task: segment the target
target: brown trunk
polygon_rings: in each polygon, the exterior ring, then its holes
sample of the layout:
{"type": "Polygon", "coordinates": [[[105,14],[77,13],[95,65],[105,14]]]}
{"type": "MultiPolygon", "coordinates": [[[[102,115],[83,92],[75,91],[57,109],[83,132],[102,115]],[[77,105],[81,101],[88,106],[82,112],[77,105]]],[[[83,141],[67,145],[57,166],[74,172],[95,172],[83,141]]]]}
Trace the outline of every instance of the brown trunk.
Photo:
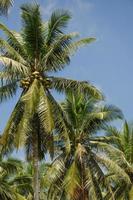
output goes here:
{"type": "Polygon", "coordinates": [[[36,200],[39,200],[39,189],[40,191],[39,184],[39,166],[38,151],[38,138],[37,133],[34,133],[33,136],[33,173],[34,171],[33,178],[33,184],[34,198],[32,199],[36,200]]]}

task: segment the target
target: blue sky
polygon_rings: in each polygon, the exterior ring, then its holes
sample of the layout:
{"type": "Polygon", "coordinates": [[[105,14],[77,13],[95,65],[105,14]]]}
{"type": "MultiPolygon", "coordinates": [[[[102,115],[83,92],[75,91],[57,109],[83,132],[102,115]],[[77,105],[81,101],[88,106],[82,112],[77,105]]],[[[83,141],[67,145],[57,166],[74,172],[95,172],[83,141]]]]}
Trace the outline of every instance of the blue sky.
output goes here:
{"type": "MultiPolygon", "coordinates": [[[[66,69],[58,74],[58,75],[79,80],[88,80],[99,88],[103,91],[106,97],[108,103],[114,104],[122,109],[127,120],[133,120],[133,77],[133,8],[133,1],[131,0],[59,0],[36,0],[41,6],[43,20],[47,20],[53,10],[58,8],[69,9],[73,16],[67,31],[78,31],[81,35],[81,37],[92,36],[96,37],[97,41],[86,47],[77,52],[77,54],[72,58],[71,63],[66,69]]],[[[20,16],[20,5],[25,2],[32,2],[34,1],[15,0],[14,7],[10,11],[8,19],[6,18],[1,18],[0,20],[4,23],[10,28],[19,31],[21,27],[20,16]]],[[[15,98],[7,102],[0,105],[0,132],[2,131],[9,116],[18,98],[18,93],[15,98]]],[[[60,98],[58,95],[57,97],[59,100],[60,98]]]]}

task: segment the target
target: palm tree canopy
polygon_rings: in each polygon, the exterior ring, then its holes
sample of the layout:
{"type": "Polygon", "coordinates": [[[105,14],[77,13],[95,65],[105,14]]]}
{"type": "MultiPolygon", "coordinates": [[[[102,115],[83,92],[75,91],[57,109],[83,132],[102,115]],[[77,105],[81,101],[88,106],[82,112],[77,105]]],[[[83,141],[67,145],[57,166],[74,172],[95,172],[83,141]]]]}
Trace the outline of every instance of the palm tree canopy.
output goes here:
{"type": "MultiPolygon", "coordinates": [[[[128,123],[126,120],[123,124],[122,128],[119,130],[116,128],[112,126],[109,126],[105,127],[106,133],[107,136],[103,139],[105,140],[121,151],[121,154],[112,154],[111,152],[109,156],[126,172],[129,177],[132,184],[128,186],[123,183],[120,183],[118,182],[115,188],[116,192],[115,193],[115,198],[119,199],[123,199],[123,200],[127,199],[128,200],[132,199],[133,183],[133,123],[128,123]]],[[[107,200],[109,197],[110,196],[107,196],[107,200]]]]}
{"type": "MultiPolygon", "coordinates": [[[[109,174],[116,174],[118,180],[122,180],[126,182],[130,183],[130,180],[126,173],[112,160],[108,156],[109,152],[118,153],[117,149],[110,145],[106,143],[101,141],[103,139],[95,133],[100,130],[109,122],[115,119],[122,119],[123,115],[121,111],[116,107],[112,105],[104,105],[90,96],[91,97],[80,95],[82,94],[76,92],[76,96],[74,93],[70,93],[67,97],[65,102],[61,104],[63,109],[66,114],[68,123],[69,124],[70,134],[69,134],[71,146],[71,150],[68,155],[64,151],[55,161],[48,174],[48,178],[50,175],[51,186],[49,190],[48,199],[58,199],[57,196],[63,199],[85,200],[90,199],[96,199],[94,200],[104,199],[102,192],[103,187],[112,194],[112,184],[114,184],[115,179],[109,179],[109,174]],[[107,154],[107,157],[103,156],[107,154]]],[[[59,145],[63,151],[62,143],[59,141],[59,145]]]]}
{"type": "MultiPolygon", "coordinates": [[[[21,6],[22,13],[21,16],[23,25],[20,33],[10,30],[4,25],[0,23],[0,29],[4,31],[5,35],[7,36],[7,40],[0,38],[1,53],[0,57],[0,61],[2,65],[0,73],[1,86],[0,89],[0,100],[2,101],[15,95],[19,85],[22,89],[22,93],[18,102],[10,118],[4,131],[1,143],[10,150],[14,148],[18,148],[24,144],[29,158],[31,157],[33,146],[31,140],[34,145],[33,138],[33,132],[36,132],[35,136],[34,140],[38,140],[39,150],[39,158],[43,157],[47,149],[47,145],[44,141],[49,141],[48,144],[51,155],[53,154],[53,147],[52,143],[53,139],[53,134],[45,134],[52,132],[53,128],[61,132],[65,135],[67,133],[62,110],[51,94],[51,90],[55,89],[59,92],[63,92],[68,93],[72,91],[78,90],[86,95],[89,94],[98,99],[103,99],[102,93],[96,88],[86,81],[78,81],[57,77],[49,76],[50,72],[56,72],[63,69],[68,63],[69,65],[71,55],[80,47],[90,43],[96,39],[94,38],[86,38],[76,41],[77,33],[64,34],[64,29],[67,25],[71,17],[70,13],[68,11],[60,10],[53,12],[48,22],[43,22],[40,13],[39,6],[35,4],[25,4],[21,6]],[[34,125],[36,122],[37,126],[34,125]]],[[[64,138],[68,144],[68,137],[67,135],[64,138]]]]}

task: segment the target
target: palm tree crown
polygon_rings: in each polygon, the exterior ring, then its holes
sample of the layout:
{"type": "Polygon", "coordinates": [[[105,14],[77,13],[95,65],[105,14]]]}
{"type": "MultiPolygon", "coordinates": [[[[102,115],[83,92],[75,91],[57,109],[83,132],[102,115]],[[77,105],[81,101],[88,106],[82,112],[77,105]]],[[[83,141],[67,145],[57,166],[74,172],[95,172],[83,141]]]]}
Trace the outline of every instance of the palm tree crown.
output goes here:
{"type": "MultiPolygon", "coordinates": [[[[102,142],[102,137],[96,135],[97,131],[102,129],[106,124],[114,119],[120,118],[121,119],[123,115],[117,107],[109,105],[100,105],[98,101],[95,100],[91,97],[84,96],[80,93],[75,95],[69,93],[69,94],[66,100],[62,105],[63,109],[67,116],[67,119],[70,131],[69,138],[70,136],[71,149],[68,155],[63,151],[63,153],[57,157],[53,165],[48,174],[48,178],[50,175],[51,186],[49,192],[48,199],[56,199],[60,198],[63,199],[86,200],[90,199],[94,200],[100,200],[104,199],[103,190],[103,185],[106,192],[109,191],[112,196],[111,189],[114,180],[108,178],[109,173],[117,174],[116,175],[119,181],[121,178],[122,180],[126,179],[129,184],[130,180],[124,171],[112,160],[104,156],[105,154],[108,155],[108,153],[113,151],[115,154],[118,150],[112,147],[114,146],[109,145],[105,142],[102,142]],[[103,169],[106,169],[107,173],[105,173],[103,169]]],[[[63,150],[62,142],[60,141],[58,145],[63,150]]]]}
{"type": "Polygon", "coordinates": [[[34,174],[36,174],[34,178],[34,188],[37,192],[33,199],[38,200],[39,187],[38,161],[43,158],[48,150],[53,158],[53,151],[54,153],[53,140],[53,132],[61,133],[61,137],[65,142],[67,151],[70,147],[69,138],[66,123],[64,119],[64,115],[60,105],[55,100],[51,93],[52,88],[60,92],[70,93],[68,92],[78,90],[82,93],[89,94],[98,99],[103,99],[102,93],[96,88],[87,82],[83,81],[78,81],[50,76],[50,72],[56,72],[63,69],[70,61],[70,57],[78,48],[95,40],[94,38],[87,38],[79,40],[74,39],[79,35],[75,33],[64,34],[64,29],[67,25],[71,17],[68,11],[56,10],[51,16],[48,22],[43,23],[40,12],[39,6],[35,4],[26,4],[21,7],[22,12],[21,16],[23,25],[20,33],[10,30],[4,25],[0,23],[0,29],[4,31],[5,35],[7,36],[7,40],[1,38],[0,41],[1,50],[0,61],[2,65],[0,73],[1,86],[0,89],[0,100],[3,101],[4,99],[11,98],[16,92],[20,85],[22,92],[20,97],[5,128],[2,138],[0,142],[6,150],[6,152],[19,147],[24,146],[26,150],[27,159],[32,159],[34,167],[34,174]]]}
{"type": "Polygon", "coordinates": [[[118,130],[117,128],[111,126],[107,126],[106,129],[107,134],[106,139],[106,140],[121,151],[121,155],[119,154],[114,155],[110,155],[113,160],[117,163],[119,164],[119,166],[123,168],[123,169],[128,175],[130,179],[132,184],[130,186],[126,186],[123,182],[122,184],[118,183],[115,188],[116,192],[115,197],[119,199],[128,200],[132,200],[133,192],[133,123],[128,123],[126,120],[123,124],[123,125],[122,129],[118,130]]]}
{"type": "MultiPolygon", "coordinates": [[[[48,76],[49,72],[61,70],[64,66],[70,62],[70,55],[80,46],[87,44],[94,40],[94,38],[88,38],[77,41],[73,41],[73,38],[78,35],[76,33],[64,34],[63,31],[71,17],[67,11],[55,11],[48,22],[44,23],[42,21],[38,5],[26,5],[21,6],[22,12],[22,19],[23,27],[21,32],[10,31],[7,27],[0,23],[0,28],[4,31],[7,36],[7,40],[0,39],[1,51],[0,61],[1,61],[3,68],[1,69],[0,76],[1,82],[0,95],[1,101],[14,95],[19,86],[22,87],[22,94],[14,110],[3,135],[6,142],[7,135],[10,131],[10,143],[15,139],[14,143],[16,147],[20,147],[26,137],[21,133],[22,137],[20,136],[19,132],[24,132],[25,128],[29,127],[29,124],[34,123],[32,117],[33,116],[39,120],[38,125],[41,121],[41,127],[38,127],[42,133],[42,127],[47,132],[51,132],[54,123],[51,116],[53,108],[52,107],[56,108],[56,103],[50,92],[50,89],[55,89],[60,92],[68,92],[77,88],[84,93],[90,93],[97,98],[103,98],[102,94],[93,86],[86,82],[82,82],[56,77],[48,76]],[[24,116],[31,116],[29,117],[23,119],[24,116]],[[13,133],[16,135],[14,139],[13,133]],[[22,131],[21,126],[24,126],[22,131]]],[[[40,142],[45,140],[42,137],[40,142]]],[[[60,108],[55,111],[58,112],[60,108]]],[[[31,126],[28,130],[30,131],[31,126]]]]}

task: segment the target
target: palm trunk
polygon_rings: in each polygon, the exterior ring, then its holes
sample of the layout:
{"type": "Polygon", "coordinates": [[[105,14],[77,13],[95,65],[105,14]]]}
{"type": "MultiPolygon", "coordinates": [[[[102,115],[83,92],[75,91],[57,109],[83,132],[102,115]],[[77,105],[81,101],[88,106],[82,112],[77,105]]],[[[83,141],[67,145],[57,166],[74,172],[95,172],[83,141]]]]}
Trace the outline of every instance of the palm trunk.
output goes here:
{"type": "Polygon", "coordinates": [[[39,166],[38,151],[38,137],[36,132],[34,136],[33,134],[34,139],[33,137],[33,173],[34,171],[33,178],[33,186],[34,198],[32,199],[36,200],[39,200],[39,189],[40,191],[39,184],[39,166]]]}

